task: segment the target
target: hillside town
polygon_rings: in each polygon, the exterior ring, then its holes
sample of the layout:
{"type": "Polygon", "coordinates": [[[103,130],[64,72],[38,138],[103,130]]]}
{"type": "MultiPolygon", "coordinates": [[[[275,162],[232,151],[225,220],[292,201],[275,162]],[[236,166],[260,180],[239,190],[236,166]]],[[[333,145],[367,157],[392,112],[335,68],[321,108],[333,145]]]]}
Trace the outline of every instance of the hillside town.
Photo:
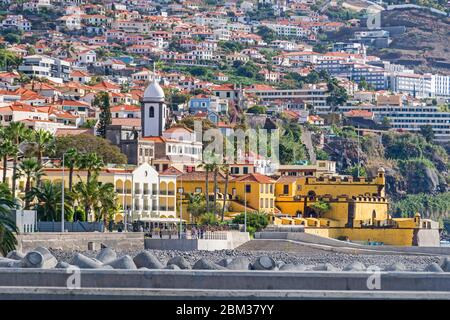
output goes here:
{"type": "MultiPolygon", "coordinates": [[[[450,204],[448,199],[450,134],[450,72],[443,66],[438,73],[421,73],[412,66],[395,64],[371,54],[374,48],[388,47],[394,34],[404,32],[395,27],[369,28],[370,7],[349,14],[349,3],[333,2],[260,0],[256,1],[70,1],[36,0],[26,2],[10,0],[0,3],[0,121],[3,198],[13,200],[15,209],[37,211],[31,222],[20,225],[21,233],[38,231],[37,223],[73,221],[97,222],[102,231],[133,230],[151,233],[163,230],[177,237],[189,224],[225,228],[242,223],[252,235],[261,226],[247,226],[247,214],[263,215],[267,226],[300,226],[312,234],[358,242],[405,246],[420,245],[420,230],[435,230],[431,243],[439,245],[438,231],[445,229],[450,204]],[[224,138],[235,150],[230,157],[222,157],[219,152],[207,153],[212,141],[206,138],[211,132],[224,138]],[[266,153],[245,145],[257,134],[260,147],[263,131],[278,139],[266,153]],[[332,34],[359,27],[346,42],[326,41],[332,34]],[[240,130],[246,132],[241,138],[236,134],[240,130]]],[[[384,10],[411,10],[403,7],[375,5],[379,15],[384,10]]],[[[432,12],[447,20],[445,9],[432,12]]]]}
{"type": "MultiPolygon", "coordinates": [[[[450,32],[450,0],[187,0],[0,0],[0,299],[162,299],[278,299],[450,299],[450,60],[447,45],[450,32]]],[[[194,315],[187,302],[176,315],[194,315]]],[[[208,315],[205,306],[195,311],[208,315]]]]}

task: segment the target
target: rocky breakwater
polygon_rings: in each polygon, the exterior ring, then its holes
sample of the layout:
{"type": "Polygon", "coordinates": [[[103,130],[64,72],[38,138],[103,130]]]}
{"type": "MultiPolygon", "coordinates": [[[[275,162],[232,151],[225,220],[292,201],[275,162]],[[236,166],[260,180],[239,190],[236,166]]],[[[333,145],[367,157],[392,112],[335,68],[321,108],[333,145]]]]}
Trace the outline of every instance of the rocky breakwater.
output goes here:
{"type": "MultiPolygon", "coordinates": [[[[9,252],[6,257],[0,257],[0,268],[39,268],[43,269],[64,268],[96,269],[145,270],[155,269],[182,270],[215,270],[219,271],[230,270],[281,271],[294,271],[298,272],[309,271],[322,271],[335,272],[339,271],[354,272],[364,272],[369,266],[361,262],[356,261],[343,266],[338,266],[331,263],[307,264],[295,263],[283,260],[277,260],[268,255],[263,254],[255,257],[243,256],[230,256],[216,260],[205,257],[196,256],[195,261],[190,261],[181,255],[176,255],[167,260],[163,261],[150,251],[145,250],[131,254],[120,255],[110,248],[103,248],[93,257],[76,251],[68,260],[58,259],[48,248],[38,247],[26,253],[15,251],[9,252]]],[[[435,272],[450,272],[450,257],[446,257],[437,262],[432,262],[422,268],[411,269],[406,267],[402,262],[395,262],[378,269],[397,272],[406,271],[435,272]]]]}

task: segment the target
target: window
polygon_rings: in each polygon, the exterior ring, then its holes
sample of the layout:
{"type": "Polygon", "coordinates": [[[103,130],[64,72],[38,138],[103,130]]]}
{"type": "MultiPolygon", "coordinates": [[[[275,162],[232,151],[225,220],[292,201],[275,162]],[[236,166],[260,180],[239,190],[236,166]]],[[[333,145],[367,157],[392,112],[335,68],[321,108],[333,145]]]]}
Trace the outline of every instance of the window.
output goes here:
{"type": "Polygon", "coordinates": [[[243,172],[244,174],[248,174],[248,167],[243,167],[243,172]]]}
{"type": "Polygon", "coordinates": [[[150,118],[154,118],[155,114],[154,116],[154,107],[153,106],[149,108],[149,116],[150,118]]]}
{"type": "Polygon", "coordinates": [[[245,192],[247,193],[251,193],[251,185],[247,184],[246,186],[245,184],[245,192]]]}
{"type": "Polygon", "coordinates": [[[283,194],[289,194],[289,185],[283,185],[283,194]]]}
{"type": "Polygon", "coordinates": [[[264,199],[260,199],[260,208],[263,208],[264,206],[264,199]]]}
{"type": "Polygon", "coordinates": [[[202,192],[202,188],[198,187],[199,188],[195,188],[195,193],[201,193],[202,192]]]}

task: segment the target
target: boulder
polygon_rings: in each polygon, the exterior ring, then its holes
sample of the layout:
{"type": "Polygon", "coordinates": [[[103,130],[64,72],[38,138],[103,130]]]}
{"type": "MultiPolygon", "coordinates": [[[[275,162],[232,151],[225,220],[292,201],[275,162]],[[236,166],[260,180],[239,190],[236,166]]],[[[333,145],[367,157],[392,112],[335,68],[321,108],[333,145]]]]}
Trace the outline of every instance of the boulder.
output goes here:
{"type": "Polygon", "coordinates": [[[17,260],[13,259],[5,258],[0,257],[0,268],[22,268],[23,266],[23,261],[21,260],[17,260]]]}
{"type": "Polygon", "coordinates": [[[104,266],[102,264],[80,253],[76,253],[75,255],[70,262],[71,265],[74,265],[80,267],[78,268],[87,269],[96,269],[101,268],[104,266]]]}
{"type": "Polygon", "coordinates": [[[226,270],[226,268],[219,265],[211,261],[204,258],[202,258],[195,263],[192,269],[197,270],[226,270]]]}
{"type": "Polygon", "coordinates": [[[276,262],[271,257],[267,256],[260,256],[262,257],[258,257],[254,263],[252,264],[252,268],[255,270],[274,270],[276,266],[276,262]]]}
{"type": "Polygon", "coordinates": [[[102,249],[101,250],[97,256],[96,255],[96,260],[100,261],[101,263],[106,264],[113,261],[117,259],[117,255],[115,251],[112,249],[107,247],[102,249]]]}
{"type": "Polygon", "coordinates": [[[179,266],[174,264],[170,264],[172,265],[168,265],[163,269],[177,270],[181,270],[179,266]]]}
{"type": "Polygon", "coordinates": [[[138,268],[144,267],[150,269],[163,269],[164,267],[163,265],[154,255],[147,251],[142,251],[134,257],[133,260],[135,264],[138,268]]]}
{"type": "Polygon", "coordinates": [[[283,262],[285,261],[280,260],[276,261],[276,268],[280,269],[280,268],[287,263],[283,262]]]}
{"type": "Polygon", "coordinates": [[[251,263],[249,259],[245,257],[237,257],[233,259],[225,266],[227,269],[234,270],[250,270],[251,268],[251,263]]]}
{"type": "Polygon", "coordinates": [[[406,268],[404,264],[400,262],[397,262],[390,265],[385,268],[386,271],[406,271],[406,268]]]}
{"type": "Polygon", "coordinates": [[[366,270],[366,268],[364,264],[360,262],[354,262],[350,264],[346,266],[345,266],[343,270],[346,271],[351,271],[362,272],[366,270]]]}
{"type": "Polygon", "coordinates": [[[221,266],[226,267],[233,261],[233,258],[225,258],[221,260],[217,263],[217,264],[221,266]]]}
{"type": "Polygon", "coordinates": [[[307,266],[303,265],[298,265],[290,263],[289,264],[285,264],[278,269],[281,271],[305,271],[307,270],[307,266]]]}
{"type": "Polygon", "coordinates": [[[333,264],[327,263],[323,263],[325,264],[320,264],[313,267],[313,270],[316,271],[329,271],[333,272],[338,271],[340,270],[332,265],[333,264]]]}
{"type": "Polygon", "coordinates": [[[181,256],[177,256],[172,258],[167,262],[167,266],[172,265],[176,265],[181,269],[190,269],[191,267],[189,263],[186,259],[181,256]]]}
{"type": "Polygon", "coordinates": [[[444,272],[450,272],[450,257],[446,257],[442,259],[441,259],[440,263],[440,267],[442,268],[444,272]]]}
{"type": "Polygon", "coordinates": [[[55,268],[62,269],[66,269],[72,267],[76,268],[76,266],[74,266],[66,262],[60,261],[62,262],[58,262],[58,263],[55,267],[55,268]]]}
{"type": "Polygon", "coordinates": [[[434,263],[429,264],[423,271],[428,272],[444,272],[440,265],[434,262],[434,263]]]}
{"type": "Polygon", "coordinates": [[[104,265],[113,267],[115,269],[119,269],[136,270],[137,268],[133,260],[129,255],[126,255],[122,257],[110,262],[104,265]]]}
{"type": "Polygon", "coordinates": [[[22,260],[25,256],[26,255],[21,252],[16,250],[13,250],[8,253],[6,257],[7,258],[15,260],[22,260]]]}
{"type": "Polygon", "coordinates": [[[55,267],[58,263],[57,259],[53,256],[49,250],[43,247],[37,247],[32,251],[28,252],[22,260],[24,267],[29,268],[35,268],[50,269],[55,267]]]}

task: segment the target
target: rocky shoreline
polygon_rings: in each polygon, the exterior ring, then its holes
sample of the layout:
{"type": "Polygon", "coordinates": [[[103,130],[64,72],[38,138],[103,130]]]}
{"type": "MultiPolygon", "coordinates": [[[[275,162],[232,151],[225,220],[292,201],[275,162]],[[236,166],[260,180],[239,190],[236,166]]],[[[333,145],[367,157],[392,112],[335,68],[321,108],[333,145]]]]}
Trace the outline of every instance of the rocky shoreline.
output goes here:
{"type": "MultiPolygon", "coordinates": [[[[259,256],[267,256],[278,262],[282,262],[286,264],[303,265],[311,267],[329,263],[338,269],[343,269],[347,266],[353,263],[361,263],[367,266],[377,266],[384,269],[394,264],[399,263],[403,264],[406,270],[415,271],[422,270],[432,263],[440,263],[441,258],[437,256],[386,255],[374,255],[337,253],[320,250],[309,250],[303,254],[297,253],[290,253],[279,251],[255,251],[233,250],[201,251],[151,250],[145,250],[153,255],[164,265],[172,258],[179,256],[184,258],[192,267],[199,259],[205,259],[217,263],[224,259],[232,259],[238,257],[245,257],[253,264],[259,256]]],[[[95,258],[99,251],[73,251],[51,250],[53,254],[59,261],[70,262],[78,252],[90,258],[95,258]]],[[[117,256],[120,257],[127,255],[132,257],[137,255],[141,251],[117,251],[117,256]]]]}
{"type": "Polygon", "coordinates": [[[59,250],[38,247],[26,253],[15,251],[9,252],[6,258],[0,258],[0,268],[40,268],[45,269],[77,267],[83,269],[125,269],[129,270],[146,269],[167,269],[178,270],[182,269],[205,270],[262,270],[285,271],[363,271],[369,268],[373,269],[391,271],[413,271],[450,272],[450,257],[389,254],[378,255],[374,254],[356,254],[340,253],[305,247],[303,251],[298,252],[246,250],[239,249],[231,250],[203,251],[149,250],[116,250],[105,247],[97,251],[79,251],[59,250]]]}

